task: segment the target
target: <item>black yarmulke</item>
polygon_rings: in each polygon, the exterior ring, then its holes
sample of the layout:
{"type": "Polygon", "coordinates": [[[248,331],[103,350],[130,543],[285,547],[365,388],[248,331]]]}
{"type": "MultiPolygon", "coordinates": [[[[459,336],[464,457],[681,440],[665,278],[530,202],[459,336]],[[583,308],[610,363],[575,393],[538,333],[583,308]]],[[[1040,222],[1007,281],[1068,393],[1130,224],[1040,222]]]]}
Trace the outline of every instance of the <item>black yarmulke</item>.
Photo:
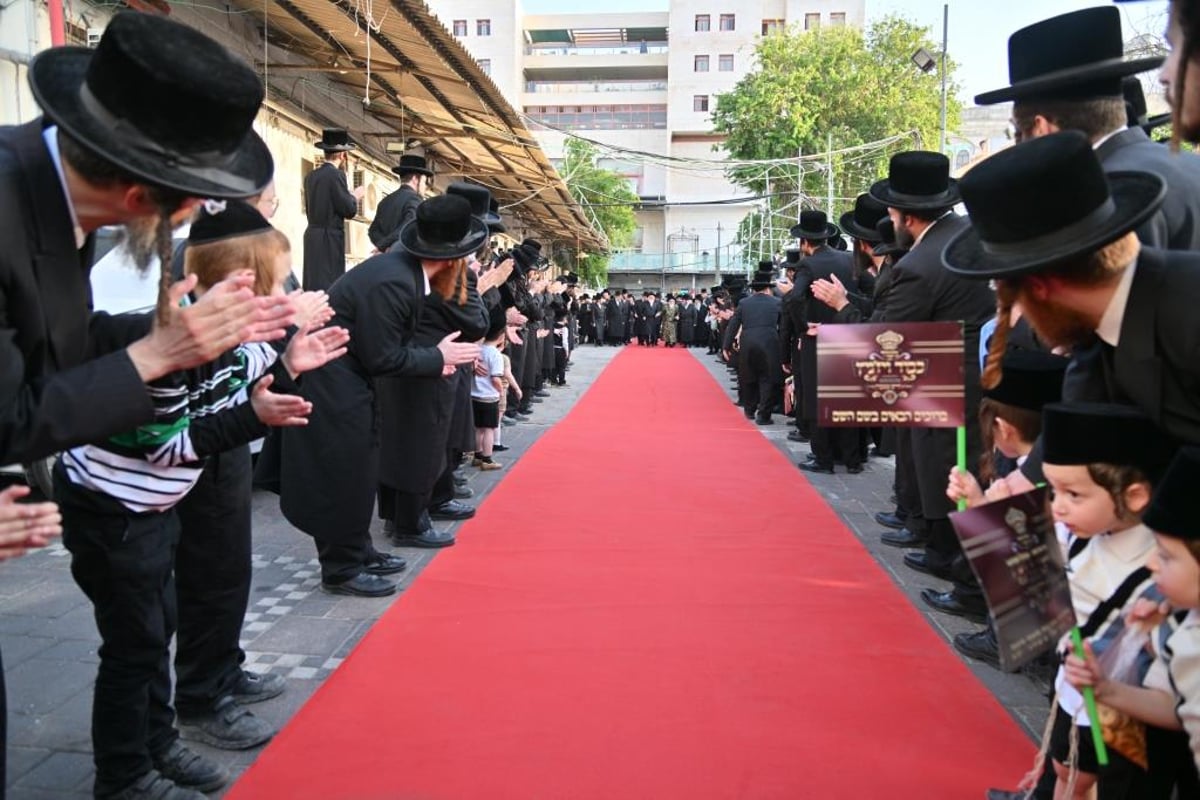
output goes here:
{"type": "Polygon", "coordinates": [[[1162,476],[1178,448],[1178,443],[1156,425],[1149,417],[1131,406],[1102,403],[1055,403],[1043,408],[1043,458],[1045,463],[1056,465],[1084,465],[1100,463],[1140,468],[1152,481],[1162,476]]]}
{"type": "Polygon", "coordinates": [[[272,229],[271,225],[256,208],[245,202],[239,201],[228,201],[220,202],[208,201],[202,206],[198,216],[191,226],[188,238],[189,244],[195,245],[209,243],[264,232],[272,229]]]}
{"type": "Polygon", "coordinates": [[[1155,531],[1171,537],[1186,540],[1200,540],[1200,492],[1196,491],[1200,483],[1200,448],[1189,446],[1180,449],[1156,488],[1151,501],[1143,516],[1143,524],[1155,531]]]}

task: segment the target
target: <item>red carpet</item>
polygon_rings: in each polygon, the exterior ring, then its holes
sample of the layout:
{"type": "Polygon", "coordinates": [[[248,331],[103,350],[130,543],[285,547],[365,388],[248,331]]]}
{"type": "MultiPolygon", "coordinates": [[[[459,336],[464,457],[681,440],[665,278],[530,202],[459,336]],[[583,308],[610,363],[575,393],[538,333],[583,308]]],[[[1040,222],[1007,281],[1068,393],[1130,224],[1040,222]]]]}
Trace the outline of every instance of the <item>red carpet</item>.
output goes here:
{"type": "Polygon", "coordinates": [[[981,797],[986,786],[1012,784],[1028,768],[1034,748],[1004,710],[956,657],[797,471],[738,411],[688,352],[627,349],[610,365],[567,418],[544,435],[460,532],[458,546],[440,555],[265,751],[228,795],[237,800],[397,800],[401,798],[558,799],[830,798],[932,800],[981,797]]]}

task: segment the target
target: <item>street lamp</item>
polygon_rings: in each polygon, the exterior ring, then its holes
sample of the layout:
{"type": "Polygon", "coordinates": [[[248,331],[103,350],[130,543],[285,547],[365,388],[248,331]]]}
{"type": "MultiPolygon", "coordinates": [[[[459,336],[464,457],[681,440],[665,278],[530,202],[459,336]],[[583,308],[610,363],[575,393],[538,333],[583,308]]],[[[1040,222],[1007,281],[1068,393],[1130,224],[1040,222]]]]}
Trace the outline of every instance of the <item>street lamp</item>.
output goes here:
{"type": "Polygon", "coordinates": [[[912,62],[924,73],[928,74],[937,66],[940,59],[941,96],[939,152],[945,152],[947,140],[947,87],[946,58],[948,46],[948,21],[949,7],[946,3],[943,7],[943,35],[941,52],[937,60],[926,48],[919,48],[911,57],[912,62]]]}

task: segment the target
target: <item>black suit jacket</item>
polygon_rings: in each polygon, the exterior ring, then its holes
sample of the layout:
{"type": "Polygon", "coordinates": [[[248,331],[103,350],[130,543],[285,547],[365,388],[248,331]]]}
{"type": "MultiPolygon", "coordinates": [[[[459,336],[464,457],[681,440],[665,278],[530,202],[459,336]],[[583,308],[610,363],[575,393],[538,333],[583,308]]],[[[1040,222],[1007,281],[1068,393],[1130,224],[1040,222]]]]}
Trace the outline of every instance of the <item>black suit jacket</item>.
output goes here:
{"type": "Polygon", "coordinates": [[[56,169],[42,137],[42,119],[19,126],[0,128],[0,216],[6,228],[0,253],[0,463],[20,462],[48,456],[67,447],[97,441],[152,421],[153,409],[149,395],[123,347],[149,330],[149,316],[114,317],[91,313],[88,252],[77,250],[71,217],[56,169]]]}
{"type": "Polygon", "coordinates": [[[836,250],[826,246],[818,249],[813,254],[803,258],[797,270],[795,291],[799,291],[799,297],[803,304],[803,318],[804,326],[799,329],[800,336],[807,336],[807,323],[826,323],[835,321],[835,312],[828,306],[811,295],[811,284],[817,280],[828,280],[835,275],[846,288],[855,286],[853,259],[849,253],[836,250]]]}
{"type": "Polygon", "coordinates": [[[1131,128],[1109,138],[1096,151],[1105,172],[1126,171],[1148,171],[1160,175],[1167,183],[1167,192],[1162,208],[1138,229],[1137,233],[1143,244],[1170,250],[1200,250],[1200,155],[1184,152],[1173,154],[1166,146],[1152,142],[1141,128],[1131,128]]]}
{"type": "Polygon", "coordinates": [[[415,218],[417,206],[422,202],[421,196],[410,186],[404,184],[400,189],[385,197],[378,205],[375,216],[368,230],[368,236],[379,252],[386,252],[398,239],[400,230],[406,223],[415,218]]]}

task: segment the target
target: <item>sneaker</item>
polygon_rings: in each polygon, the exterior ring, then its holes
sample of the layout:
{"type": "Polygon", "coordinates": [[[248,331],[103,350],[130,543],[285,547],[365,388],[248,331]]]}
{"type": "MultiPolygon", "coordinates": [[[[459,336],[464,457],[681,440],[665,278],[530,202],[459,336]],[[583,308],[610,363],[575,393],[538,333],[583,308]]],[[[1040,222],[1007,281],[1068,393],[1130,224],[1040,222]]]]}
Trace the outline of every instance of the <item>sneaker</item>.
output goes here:
{"type": "Polygon", "coordinates": [[[179,716],[178,721],[181,733],[186,739],[201,742],[220,749],[231,750],[244,750],[259,746],[272,738],[276,731],[272,726],[235,702],[231,695],[221,699],[211,713],[192,717],[179,716]]]}
{"type": "Polygon", "coordinates": [[[282,676],[268,673],[257,673],[242,669],[240,678],[232,691],[235,702],[242,705],[260,702],[271,699],[278,696],[286,690],[286,681],[282,676]]]}
{"type": "Polygon", "coordinates": [[[106,800],[208,800],[205,795],[197,791],[179,786],[152,769],[128,787],[114,794],[106,795],[106,800]]]}
{"type": "Polygon", "coordinates": [[[481,461],[478,466],[481,471],[492,471],[502,469],[503,465],[495,461],[481,461]]]}
{"type": "Polygon", "coordinates": [[[477,456],[472,460],[471,465],[474,467],[480,467],[484,462],[482,458],[477,456]]]}
{"type": "Polygon", "coordinates": [[[172,782],[177,786],[201,792],[210,792],[228,783],[230,775],[225,768],[186,747],[176,739],[164,754],[153,757],[154,767],[162,777],[172,782]]]}

